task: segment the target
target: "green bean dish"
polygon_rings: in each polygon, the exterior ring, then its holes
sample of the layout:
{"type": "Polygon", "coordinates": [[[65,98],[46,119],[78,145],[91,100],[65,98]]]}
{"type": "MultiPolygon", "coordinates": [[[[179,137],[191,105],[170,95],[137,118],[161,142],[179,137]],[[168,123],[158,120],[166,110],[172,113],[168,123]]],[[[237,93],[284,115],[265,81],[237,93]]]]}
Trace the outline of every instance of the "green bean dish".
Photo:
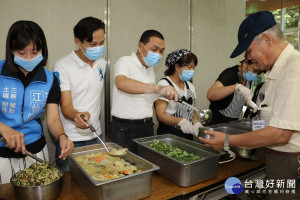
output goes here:
{"type": "Polygon", "coordinates": [[[198,156],[187,152],[178,148],[164,143],[160,141],[155,139],[150,145],[150,147],[168,156],[180,161],[185,162],[189,162],[197,160],[201,158],[201,157],[198,156]]]}
{"type": "Polygon", "coordinates": [[[19,172],[12,178],[11,183],[17,186],[26,187],[31,186],[35,186],[46,185],[56,181],[60,178],[62,177],[62,172],[58,169],[50,165],[49,165],[48,161],[43,163],[37,163],[33,164],[28,168],[25,169],[19,172]]]}

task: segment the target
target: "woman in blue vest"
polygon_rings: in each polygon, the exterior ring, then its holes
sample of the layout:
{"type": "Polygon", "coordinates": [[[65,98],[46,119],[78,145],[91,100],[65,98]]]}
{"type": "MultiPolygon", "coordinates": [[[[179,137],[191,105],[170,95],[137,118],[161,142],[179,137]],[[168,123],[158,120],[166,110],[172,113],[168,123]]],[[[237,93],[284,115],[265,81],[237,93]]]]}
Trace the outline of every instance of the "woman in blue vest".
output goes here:
{"type": "MultiPolygon", "coordinates": [[[[157,134],[165,134],[169,133],[188,139],[193,140],[193,134],[196,136],[198,133],[198,128],[203,126],[199,121],[197,113],[192,109],[186,105],[162,98],[155,101],[155,106],[157,118],[159,122],[159,125],[157,129],[157,134]]],[[[178,93],[182,100],[195,107],[195,102],[196,98],[195,89],[193,85],[190,81],[194,75],[194,69],[198,61],[196,55],[190,51],[186,49],[179,49],[172,52],[168,55],[166,59],[165,64],[168,68],[165,72],[166,77],[160,80],[157,84],[165,86],[170,85],[174,87],[178,93]]]]}
{"type": "Polygon", "coordinates": [[[49,130],[59,143],[62,150],[60,157],[64,159],[73,151],[73,144],[66,136],[59,116],[58,107],[60,99],[60,88],[57,80],[53,73],[44,68],[47,62],[48,54],[46,40],[42,29],[35,23],[31,21],[16,21],[10,28],[7,36],[6,47],[6,59],[0,62],[0,104],[1,108],[0,117],[0,137],[5,137],[7,145],[0,141],[0,184],[6,183],[10,181],[11,176],[29,166],[36,161],[29,157],[24,155],[26,150],[34,154],[38,157],[44,160],[48,160],[48,152],[45,139],[43,135],[43,129],[40,117],[44,110],[46,111],[46,119],[49,130]]]}

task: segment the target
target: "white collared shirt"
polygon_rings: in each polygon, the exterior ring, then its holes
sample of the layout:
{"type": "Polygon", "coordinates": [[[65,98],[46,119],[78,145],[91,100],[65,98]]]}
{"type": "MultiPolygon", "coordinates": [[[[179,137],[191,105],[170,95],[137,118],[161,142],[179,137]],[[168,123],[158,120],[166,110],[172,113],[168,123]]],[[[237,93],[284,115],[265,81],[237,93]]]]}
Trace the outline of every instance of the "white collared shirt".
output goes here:
{"type": "MultiPolygon", "coordinates": [[[[113,89],[113,99],[111,115],[116,117],[124,119],[141,119],[145,118],[152,117],[153,113],[153,105],[154,99],[152,94],[129,94],[121,91],[117,89],[115,83],[113,89]]],[[[115,63],[114,68],[114,77],[119,75],[123,75],[128,78],[136,80],[140,82],[145,83],[155,84],[155,75],[152,67],[147,68],[142,65],[137,56],[133,51],[131,56],[126,56],[122,57],[115,63]]]]}
{"type": "MultiPolygon", "coordinates": [[[[78,57],[74,51],[72,53],[58,61],[54,65],[53,71],[57,74],[58,71],[59,75],[59,79],[61,91],[71,91],[72,101],[73,106],[77,111],[82,112],[88,111],[91,115],[90,121],[96,130],[98,135],[102,134],[101,133],[100,120],[100,110],[101,96],[104,83],[104,76],[106,67],[106,63],[104,59],[100,58],[93,63],[93,68],[90,67],[90,65],[84,62],[78,57]]],[[[60,108],[60,115],[62,123],[63,123],[64,129],[70,140],[75,141],[83,141],[90,140],[96,137],[89,129],[80,129],[75,126],[74,122],[64,117],[60,108]]]]}
{"type": "Polygon", "coordinates": [[[271,148],[278,151],[287,152],[300,152],[300,106],[299,102],[300,96],[300,54],[293,46],[289,44],[283,51],[279,57],[271,70],[266,74],[265,89],[265,98],[261,104],[261,105],[265,104],[269,107],[262,108],[261,111],[262,116],[266,121],[266,125],[272,126],[278,128],[290,130],[295,131],[287,144],[279,145],[275,145],[271,146],[271,148]]]}

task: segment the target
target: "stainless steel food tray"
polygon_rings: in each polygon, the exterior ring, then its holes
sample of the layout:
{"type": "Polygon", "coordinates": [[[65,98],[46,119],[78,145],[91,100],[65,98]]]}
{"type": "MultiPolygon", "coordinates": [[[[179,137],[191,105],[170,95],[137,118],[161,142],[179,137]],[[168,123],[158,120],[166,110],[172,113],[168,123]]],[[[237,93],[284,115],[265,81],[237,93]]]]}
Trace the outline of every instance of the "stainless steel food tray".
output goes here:
{"type": "MultiPolygon", "coordinates": [[[[226,134],[232,135],[244,133],[251,131],[252,130],[244,126],[240,126],[233,124],[221,123],[219,124],[212,125],[208,127],[205,128],[213,128],[215,132],[216,131],[222,132],[226,134]]],[[[235,146],[231,146],[230,149],[235,152],[237,152],[237,150],[235,146]]]]}
{"type": "MultiPolygon", "coordinates": [[[[144,169],[144,171],[136,173],[119,178],[106,181],[96,181],[74,160],[74,156],[78,156],[93,153],[102,152],[106,152],[102,144],[96,144],[98,145],[93,145],[75,148],[73,152],[70,156],[69,162],[70,172],[72,177],[90,199],[111,200],[119,199],[126,200],[126,199],[131,200],[145,198],[151,194],[151,190],[152,172],[159,169],[159,167],[152,163],[130,152],[129,152],[124,156],[124,160],[133,164],[140,168],[144,169]]],[[[113,148],[117,149],[122,148],[118,145],[114,143],[106,143],[109,150],[113,148]]]]}
{"type": "Polygon", "coordinates": [[[252,129],[252,120],[250,119],[245,119],[241,120],[236,120],[228,122],[226,123],[235,127],[244,128],[245,130],[245,128],[249,131],[253,130],[252,129]]]}
{"type": "Polygon", "coordinates": [[[245,126],[240,126],[236,124],[221,123],[219,124],[211,125],[205,128],[212,128],[216,131],[222,132],[230,135],[245,133],[251,131],[251,129],[245,126]]]}
{"type": "Polygon", "coordinates": [[[142,138],[132,140],[137,143],[138,150],[138,154],[142,157],[154,163],[160,167],[159,173],[177,184],[182,187],[188,187],[192,185],[197,184],[206,180],[213,178],[217,176],[218,163],[220,155],[225,154],[222,152],[216,151],[212,149],[208,148],[201,144],[170,134],[164,134],[166,135],[161,135],[142,138]],[[150,145],[155,139],[178,148],[199,156],[202,157],[201,159],[187,163],[181,162],[166,155],[156,150],[151,148],[150,145]]]}

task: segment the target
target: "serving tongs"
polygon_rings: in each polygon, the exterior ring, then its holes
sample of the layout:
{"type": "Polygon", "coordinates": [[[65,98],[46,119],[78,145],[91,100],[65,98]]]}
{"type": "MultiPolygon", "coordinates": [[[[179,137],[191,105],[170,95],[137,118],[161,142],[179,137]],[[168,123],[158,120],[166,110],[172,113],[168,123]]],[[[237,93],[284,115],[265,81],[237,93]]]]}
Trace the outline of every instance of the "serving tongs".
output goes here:
{"type": "MultiPolygon", "coordinates": [[[[39,158],[30,152],[26,150],[25,154],[30,157],[41,163],[48,162],[46,161],[45,161],[39,158]]],[[[6,139],[2,136],[0,139],[0,141],[6,144],[6,139]]]]}
{"type": "Polygon", "coordinates": [[[85,121],[84,116],[82,113],[80,116],[89,126],[89,129],[93,132],[103,145],[104,146],[107,153],[112,156],[117,157],[122,157],[126,154],[118,155],[120,154],[112,154],[108,149],[106,145],[98,135],[96,132],[96,130],[93,126],[89,121],[90,120],[86,120],[85,121]]]}

